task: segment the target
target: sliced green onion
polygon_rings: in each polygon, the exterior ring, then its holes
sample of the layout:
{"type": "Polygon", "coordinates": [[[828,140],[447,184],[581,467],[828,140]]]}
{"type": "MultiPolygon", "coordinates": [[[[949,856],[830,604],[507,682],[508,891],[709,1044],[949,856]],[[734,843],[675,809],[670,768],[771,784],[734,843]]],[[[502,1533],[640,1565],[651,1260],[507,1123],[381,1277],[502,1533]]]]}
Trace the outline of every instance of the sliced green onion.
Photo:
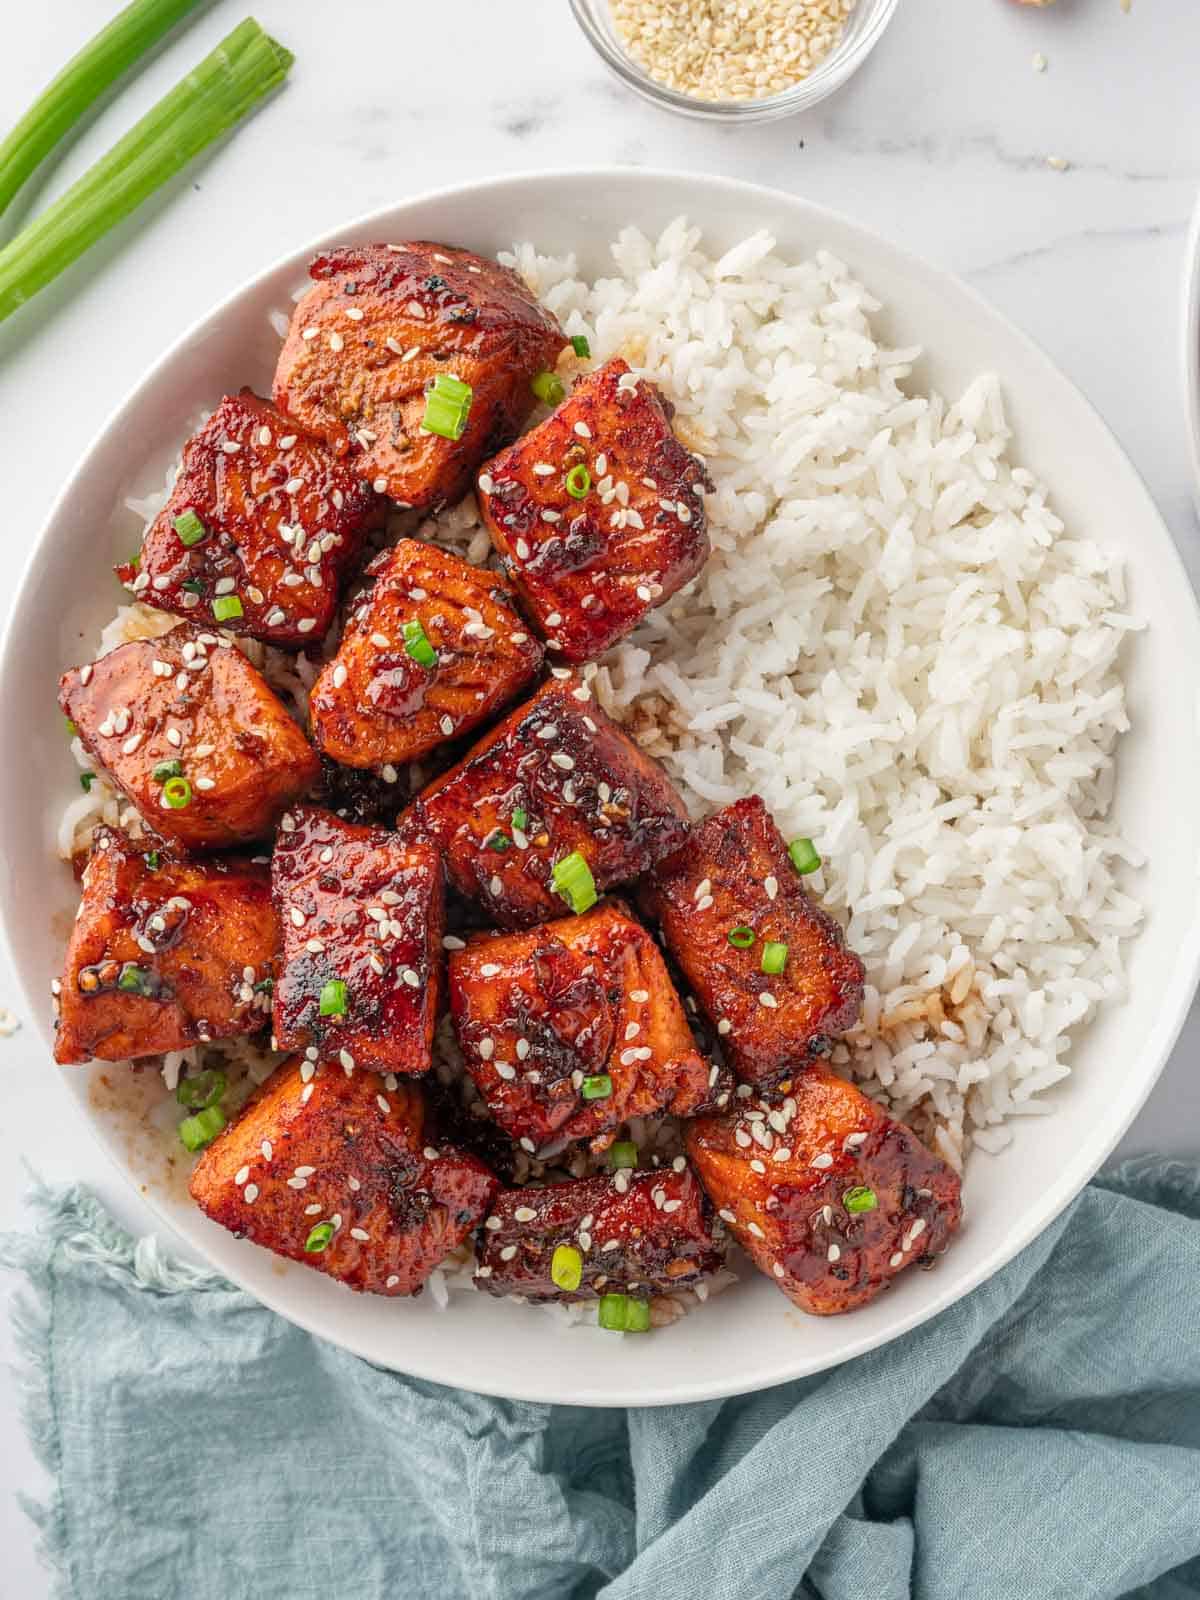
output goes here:
{"type": "Polygon", "coordinates": [[[435,667],[438,662],[438,655],[426,636],[421,621],[417,619],[404,623],[402,629],[406,653],[420,665],[427,668],[435,667]]]}
{"type": "Polygon", "coordinates": [[[494,851],[502,853],[510,848],[512,841],[503,831],[498,830],[488,839],[488,847],[494,851]]]}
{"type": "Polygon", "coordinates": [[[182,776],[182,763],[178,758],[158,763],[152,768],[152,776],[154,781],[164,785],[168,779],[182,776]]]}
{"type": "Polygon", "coordinates": [[[583,1077],[581,1092],[583,1100],[594,1100],[612,1097],[612,1078],[607,1073],[583,1077]]]}
{"type": "Polygon", "coordinates": [[[181,1141],[189,1151],[194,1152],[204,1148],[213,1141],[226,1125],[226,1118],[218,1106],[212,1105],[185,1119],[180,1123],[178,1131],[181,1141]]]}
{"type": "Polygon", "coordinates": [[[556,406],[565,398],[565,390],[562,382],[555,372],[547,369],[535,375],[531,382],[531,389],[537,399],[548,405],[556,406]]]}
{"type": "Polygon", "coordinates": [[[202,595],[204,591],[204,585],[201,580],[193,579],[186,579],[181,584],[181,589],[186,592],[192,593],[198,595],[202,595]]]}
{"type": "Polygon", "coordinates": [[[79,781],[84,792],[90,792],[92,785],[97,775],[91,770],[79,773],[79,781]]]}
{"type": "Polygon", "coordinates": [[[593,876],[586,860],[580,852],[572,852],[554,865],[552,872],[552,889],[565,900],[576,915],[581,914],[595,904],[598,898],[593,876]]]}
{"type": "Polygon", "coordinates": [[[334,1233],[334,1228],[332,1222],[323,1222],[314,1226],[310,1232],[304,1244],[304,1250],[308,1253],[319,1253],[324,1251],[332,1240],[334,1233]]]}
{"type": "Polygon", "coordinates": [[[591,487],[591,475],[587,466],[582,463],[578,463],[566,474],[565,486],[569,495],[574,498],[581,500],[585,498],[591,487]]]}
{"type": "Polygon", "coordinates": [[[127,563],[135,575],[140,571],[141,563],[141,553],[139,551],[132,554],[127,563]]]}
{"type": "Polygon", "coordinates": [[[551,1264],[551,1279],[559,1289],[571,1293],[579,1287],[582,1277],[583,1258],[579,1250],[573,1245],[563,1244],[556,1247],[553,1254],[551,1264]]]}
{"type": "Polygon", "coordinates": [[[252,986],[255,993],[272,993],[274,988],[274,978],[267,976],[257,982],[252,986]]]}
{"type": "Polygon", "coordinates": [[[598,1326],[611,1331],[644,1332],[650,1328],[649,1303],[621,1293],[610,1293],[601,1297],[598,1310],[598,1326]]]}
{"type": "Polygon", "coordinates": [[[194,510],[190,509],[174,519],[173,525],[182,544],[186,547],[191,547],[202,541],[207,535],[208,529],[194,510]]]}
{"type": "Polygon", "coordinates": [[[327,981],[320,992],[319,1005],[319,1015],[324,1016],[344,1016],[347,1008],[347,984],[339,979],[327,981]]]}
{"type": "Polygon", "coordinates": [[[458,440],[465,430],[473,399],[473,388],[451,374],[439,373],[426,392],[426,404],[421,426],[428,432],[453,441],[458,440]]]}
{"type": "Polygon", "coordinates": [[[586,336],[582,335],[571,336],[570,341],[575,355],[582,359],[590,358],[590,345],[586,336]]]}
{"type": "Polygon", "coordinates": [[[766,941],[763,946],[761,960],[761,970],[764,974],[777,975],[784,971],[788,954],[788,945],[784,943],[766,941]]]}
{"type": "Polygon", "coordinates": [[[189,805],[192,797],[192,788],[190,783],[185,777],[172,777],[163,786],[163,798],[170,809],[183,809],[189,805]]]}
{"type": "Polygon", "coordinates": [[[149,998],[156,992],[156,983],[154,975],[149,969],[141,967],[134,963],[125,963],[117,979],[117,987],[123,991],[140,995],[149,998]]]}
{"type": "Polygon", "coordinates": [[[78,733],[78,725],[68,716],[64,716],[65,729],[68,737],[74,738],[78,733]]]}
{"type": "Polygon", "coordinates": [[[246,19],[231,33],[69,189],[0,250],[0,321],[21,306],[214,140],[241,119],[268,92],[282,82],[294,58],[251,19],[246,19]]]}
{"type": "Polygon", "coordinates": [[[851,1214],[865,1213],[877,1209],[878,1199],[874,1190],[868,1186],[856,1186],[846,1190],[842,1197],[842,1202],[846,1211],[851,1214]]]}
{"type": "Polygon", "coordinates": [[[227,1076],[220,1068],[209,1068],[192,1078],[180,1078],[175,1094],[178,1103],[191,1109],[202,1110],[215,1105],[220,1101],[227,1088],[227,1076]]]}
{"type": "Polygon", "coordinates": [[[158,871],[160,864],[160,851],[154,850],[145,854],[143,858],[148,869],[152,871],[158,871]]]}
{"type": "Polygon", "coordinates": [[[197,0],[134,0],[83,46],[52,81],[0,145],[0,212],[4,211],[16,193],[48,153],[99,97],[166,33],[195,4],[197,0]]]}
{"type": "Polygon", "coordinates": [[[746,925],[738,925],[731,929],[727,936],[729,943],[737,949],[748,949],[753,945],[756,936],[753,929],[746,925]]]}
{"type": "Polygon", "coordinates": [[[797,873],[805,875],[817,870],[821,865],[821,859],[810,838],[796,838],[788,844],[788,854],[797,873]]]}
{"type": "Polygon", "coordinates": [[[514,828],[521,831],[526,829],[528,822],[528,817],[526,811],[519,807],[513,810],[511,821],[514,828]]]}
{"type": "Polygon", "coordinates": [[[636,1144],[629,1142],[615,1142],[608,1151],[608,1163],[611,1170],[636,1169],[639,1163],[639,1153],[636,1144]]]}
{"type": "Polygon", "coordinates": [[[242,617],[244,613],[242,602],[238,594],[226,594],[214,598],[212,605],[212,613],[215,621],[220,622],[242,617]]]}

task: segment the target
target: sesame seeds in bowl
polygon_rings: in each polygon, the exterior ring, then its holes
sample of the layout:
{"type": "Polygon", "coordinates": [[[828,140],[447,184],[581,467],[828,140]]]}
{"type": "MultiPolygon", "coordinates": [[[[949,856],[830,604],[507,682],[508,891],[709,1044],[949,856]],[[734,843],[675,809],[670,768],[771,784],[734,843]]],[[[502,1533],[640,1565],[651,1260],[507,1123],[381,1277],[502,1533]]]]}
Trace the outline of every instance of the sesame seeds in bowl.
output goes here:
{"type": "Polygon", "coordinates": [[[613,73],[634,92],[660,106],[694,118],[746,123],[770,120],[810,108],[843,84],[857,69],[879,40],[899,0],[767,0],[751,5],[745,0],[571,0],[572,9],[586,37],[613,73]]]}

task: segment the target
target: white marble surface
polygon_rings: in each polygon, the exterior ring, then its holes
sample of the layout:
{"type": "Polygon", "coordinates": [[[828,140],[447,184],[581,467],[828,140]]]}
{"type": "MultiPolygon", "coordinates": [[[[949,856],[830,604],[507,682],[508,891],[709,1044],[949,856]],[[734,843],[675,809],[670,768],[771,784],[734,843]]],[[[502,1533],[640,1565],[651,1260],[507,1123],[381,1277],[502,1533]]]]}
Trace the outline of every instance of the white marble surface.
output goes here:
{"type": "MultiPolygon", "coordinates": [[[[165,341],[247,275],[340,220],[419,190],[502,171],[616,162],[723,173],[781,186],[842,210],[969,279],[1046,347],[1105,414],[1151,486],[1196,579],[1200,581],[1200,536],[1190,504],[1178,377],[1178,292],[1185,227],[1200,183],[1200,121],[1194,113],[1200,10],[1179,0],[1137,0],[1126,15],[1116,0],[1062,0],[1048,12],[997,0],[906,0],[870,63],[838,96],[805,117],[736,132],[678,120],[627,96],[606,74],[576,31],[564,0],[458,0],[452,8],[344,0],[333,10],[312,0],[261,0],[255,14],[297,52],[286,93],[0,332],[0,396],[7,571],[18,567],[66,471],[165,341]],[[1044,74],[1031,69],[1036,51],[1049,58],[1044,74]],[[1048,156],[1066,157],[1068,171],[1051,170],[1048,156]]],[[[25,1160],[49,1180],[85,1179],[133,1226],[148,1227],[149,1217],[77,1126],[30,1027],[0,1043],[0,1228],[20,1225],[25,1160]]],[[[19,108],[114,7],[114,0],[60,0],[56,6],[21,7],[9,18],[0,66],[0,107],[19,108]]],[[[244,13],[245,6],[219,0],[98,117],[27,203],[55,194],[244,13]]],[[[13,1492],[42,1483],[18,1424],[15,1386],[0,1378],[0,1596],[36,1600],[48,1590],[13,1492]]],[[[1167,1072],[1124,1147],[1200,1151],[1200,1020],[1194,1012],[1167,1072]]],[[[19,1006],[6,954],[0,957],[0,1002],[19,1006]]],[[[12,1359],[10,1332],[0,1316],[0,1358],[12,1359]]]]}

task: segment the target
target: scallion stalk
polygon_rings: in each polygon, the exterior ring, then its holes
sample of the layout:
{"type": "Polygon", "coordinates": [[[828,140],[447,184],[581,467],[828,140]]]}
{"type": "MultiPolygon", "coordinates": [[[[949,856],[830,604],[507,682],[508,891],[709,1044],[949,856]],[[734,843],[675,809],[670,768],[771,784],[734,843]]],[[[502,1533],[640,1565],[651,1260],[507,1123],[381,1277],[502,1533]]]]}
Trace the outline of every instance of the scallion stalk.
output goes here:
{"type": "Polygon", "coordinates": [[[80,50],[61,70],[0,145],[0,212],[4,211],[34,170],[94,102],[192,8],[198,0],[133,0],[80,50]]]}
{"type": "Polygon", "coordinates": [[[0,251],[0,321],[28,300],[214,140],[240,120],[267,93],[283,81],[294,57],[267,35],[254,19],[247,19],[235,29],[62,196],[0,251]]]}

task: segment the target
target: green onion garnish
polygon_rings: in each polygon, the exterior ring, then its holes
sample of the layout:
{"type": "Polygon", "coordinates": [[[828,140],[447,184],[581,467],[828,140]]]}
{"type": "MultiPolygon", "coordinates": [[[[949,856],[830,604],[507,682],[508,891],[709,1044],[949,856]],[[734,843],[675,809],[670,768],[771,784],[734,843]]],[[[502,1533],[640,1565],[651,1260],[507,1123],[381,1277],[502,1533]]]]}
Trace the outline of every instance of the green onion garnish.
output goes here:
{"type": "Polygon", "coordinates": [[[753,929],[746,925],[738,925],[731,929],[727,936],[729,943],[737,949],[749,949],[755,941],[755,934],[753,929]]]}
{"type": "Polygon", "coordinates": [[[274,988],[274,979],[269,976],[260,980],[253,985],[253,989],[255,993],[272,993],[274,988]]]}
{"type": "Polygon", "coordinates": [[[761,970],[764,974],[777,975],[783,972],[786,964],[789,946],[785,943],[766,941],[763,946],[761,960],[761,970]]]}
{"type": "Polygon", "coordinates": [[[520,831],[524,831],[527,827],[528,823],[528,817],[526,811],[519,807],[513,810],[511,821],[514,828],[520,831]]]}
{"type": "Polygon", "coordinates": [[[192,593],[198,595],[202,595],[204,591],[204,585],[201,580],[193,579],[186,579],[181,584],[181,589],[186,592],[192,593]]]}
{"type": "Polygon", "coordinates": [[[502,853],[510,848],[512,841],[503,831],[497,831],[492,834],[488,841],[488,847],[494,851],[502,853]]]}
{"type": "Polygon", "coordinates": [[[74,738],[78,733],[78,725],[69,717],[64,717],[65,729],[69,738],[74,738]]]}
{"type": "Polygon", "coordinates": [[[324,1251],[332,1240],[334,1233],[333,1223],[324,1222],[314,1226],[310,1232],[304,1244],[304,1250],[308,1253],[319,1253],[324,1251]]]}
{"type": "Polygon", "coordinates": [[[587,466],[582,463],[577,463],[567,474],[565,480],[565,486],[569,495],[574,498],[579,499],[585,498],[591,487],[591,475],[587,466]]]}
{"type": "Polygon", "coordinates": [[[537,399],[548,405],[556,406],[565,398],[565,390],[562,382],[555,372],[547,369],[535,375],[531,382],[531,389],[537,399]]]}
{"type": "Polygon", "coordinates": [[[551,1263],[551,1276],[554,1283],[559,1289],[568,1292],[576,1291],[581,1283],[583,1260],[580,1251],[574,1245],[562,1244],[555,1248],[551,1263]]]}
{"type": "MultiPolygon", "coordinates": [[[[0,320],[9,315],[61,272],[209,144],[239,121],[263,96],[282,82],[294,58],[264,32],[256,21],[248,18],[230,33],[209,56],[199,63],[59,199],[50,205],[0,251],[0,320]]],[[[19,176],[26,160],[18,155],[14,171],[19,176]]]]}
{"type": "Polygon", "coordinates": [[[190,782],[185,777],[172,777],[163,786],[163,798],[170,809],[182,809],[188,806],[192,797],[192,790],[190,782]]]}
{"type": "Polygon", "coordinates": [[[403,623],[403,637],[407,654],[420,665],[427,668],[435,667],[438,662],[438,655],[429,641],[419,619],[403,623]]]}
{"type": "Polygon", "coordinates": [[[141,567],[141,553],[139,551],[132,554],[127,563],[135,575],[139,572],[141,567]]]}
{"type": "Polygon", "coordinates": [[[152,770],[153,781],[164,785],[168,779],[182,776],[182,763],[178,758],[157,763],[152,770]]]}
{"type": "Polygon", "coordinates": [[[214,598],[212,605],[212,613],[215,621],[220,622],[242,617],[244,613],[241,598],[236,594],[226,594],[214,598]]]}
{"type": "Polygon", "coordinates": [[[155,976],[149,969],[141,967],[134,963],[125,963],[117,979],[117,987],[123,991],[140,995],[149,998],[154,995],[156,988],[155,976]]]}
{"type": "Polygon", "coordinates": [[[585,335],[576,335],[569,338],[575,355],[582,359],[590,358],[590,343],[585,335]]]}
{"type": "Polygon", "coordinates": [[[92,784],[95,780],[96,774],[92,771],[85,771],[80,773],[79,780],[82,788],[84,792],[90,792],[92,784]]]}
{"type": "Polygon", "coordinates": [[[607,1073],[583,1077],[581,1092],[583,1100],[591,1100],[607,1098],[612,1095],[612,1078],[607,1073]]]}
{"type": "Polygon", "coordinates": [[[344,1016],[347,1008],[347,985],[343,980],[336,979],[326,982],[319,993],[319,1016],[344,1016]]]}
{"type": "Polygon", "coordinates": [[[857,1186],[849,1189],[842,1195],[842,1203],[847,1212],[853,1214],[864,1213],[876,1209],[878,1202],[877,1195],[873,1189],[867,1186],[857,1186]]]}
{"type": "Polygon", "coordinates": [[[648,1331],[650,1325],[649,1308],[648,1302],[620,1293],[611,1293],[601,1297],[598,1309],[598,1326],[611,1331],[634,1332],[648,1331]]]}
{"type": "Polygon", "coordinates": [[[191,1109],[202,1110],[215,1105],[220,1101],[227,1087],[227,1076],[220,1068],[209,1068],[192,1078],[181,1078],[176,1088],[176,1098],[179,1104],[191,1109]]]}
{"type": "Polygon", "coordinates": [[[426,403],[421,425],[425,431],[453,441],[460,439],[466,426],[473,399],[473,388],[451,374],[439,373],[426,392],[426,403]]]}
{"type": "Polygon", "coordinates": [[[134,0],[83,46],[52,81],[0,146],[0,212],[6,209],[10,201],[48,153],[89,108],[121,76],[167,32],[195,4],[197,0],[134,0]]]}
{"type": "Polygon", "coordinates": [[[568,904],[576,915],[581,914],[595,904],[598,898],[595,883],[586,859],[578,852],[573,852],[554,865],[552,872],[552,887],[568,904]]]}
{"type": "Polygon", "coordinates": [[[207,536],[207,528],[194,510],[190,509],[174,519],[173,526],[184,547],[191,547],[200,542],[207,536]]]}
{"type": "Polygon", "coordinates": [[[788,854],[797,873],[805,875],[817,870],[821,865],[821,859],[810,838],[796,838],[788,844],[788,854]]]}
{"type": "Polygon", "coordinates": [[[211,1143],[226,1125],[226,1119],[219,1106],[212,1105],[185,1119],[180,1123],[178,1131],[181,1141],[190,1152],[201,1150],[211,1143]]]}
{"type": "Polygon", "coordinates": [[[143,858],[148,869],[152,871],[158,871],[160,864],[160,855],[159,851],[155,850],[145,854],[143,858]]]}
{"type": "Polygon", "coordinates": [[[631,1142],[617,1142],[612,1145],[608,1152],[608,1163],[611,1170],[637,1169],[639,1161],[639,1155],[637,1145],[631,1142]]]}

